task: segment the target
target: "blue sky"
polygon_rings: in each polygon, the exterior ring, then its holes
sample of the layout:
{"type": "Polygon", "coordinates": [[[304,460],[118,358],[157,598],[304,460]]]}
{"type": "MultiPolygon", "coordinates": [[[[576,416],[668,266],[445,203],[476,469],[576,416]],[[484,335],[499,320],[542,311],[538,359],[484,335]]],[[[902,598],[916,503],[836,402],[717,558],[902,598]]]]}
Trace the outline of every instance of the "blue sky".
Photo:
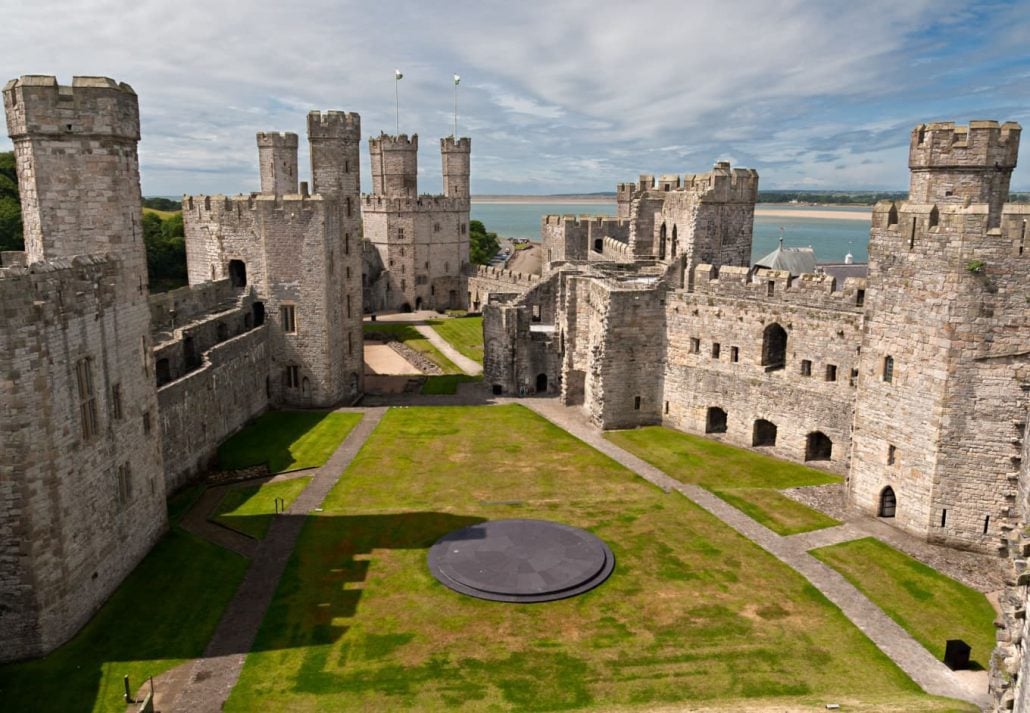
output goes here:
{"type": "MultiPolygon", "coordinates": [[[[65,84],[74,75],[106,75],[133,85],[140,97],[143,139],[140,150],[144,194],[244,193],[258,188],[255,131],[303,131],[310,109],[358,111],[366,137],[395,129],[395,67],[405,74],[400,83],[400,131],[420,134],[420,190],[440,191],[438,138],[452,133],[453,73],[460,73],[458,133],[473,137],[473,192],[534,194],[607,191],[639,174],[702,172],[719,159],[758,169],[762,188],[906,189],[908,132],[918,122],[990,118],[1030,123],[1030,3],[930,0],[773,2],[769,0],[607,2],[495,2],[306,0],[302,3],[92,0],[40,1],[6,7],[0,34],[0,64],[9,79],[24,74],[55,74],[65,84]]],[[[1029,156],[1014,175],[1013,189],[1030,190],[1029,156]]],[[[363,146],[364,189],[369,189],[367,145],[363,146]]]]}

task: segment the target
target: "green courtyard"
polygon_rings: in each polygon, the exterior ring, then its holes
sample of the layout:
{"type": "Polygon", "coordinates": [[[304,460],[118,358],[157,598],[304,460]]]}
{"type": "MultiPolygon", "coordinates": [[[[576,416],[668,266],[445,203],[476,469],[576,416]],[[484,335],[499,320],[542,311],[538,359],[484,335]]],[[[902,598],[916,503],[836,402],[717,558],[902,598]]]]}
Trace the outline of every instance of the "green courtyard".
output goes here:
{"type": "MultiPolygon", "coordinates": [[[[233,711],[649,710],[686,704],[712,710],[822,710],[830,701],[844,710],[971,711],[971,705],[927,696],[804,578],[677,493],[665,493],[523,406],[390,408],[318,511],[309,516],[226,709],[233,711]],[[426,567],[427,550],[440,536],[476,522],[513,517],[555,520],[587,529],[606,541],[616,556],[616,570],[605,584],[579,597],[544,604],[514,605],[463,597],[435,581],[426,567]]],[[[172,531],[78,636],[46,658],[0,667],[0,699],[13,710],[123,710],[121,676],[130,673],[134,684],[201,653],[247,566],[246,561],[173,526],[172,531]]],[[[686,480],[711,488],[769,492],[805,482],[832,482],[834,477],[781,461],[750,460],[755,455],[700,439],[687,445],[659,428],[610,435],[686,480]]],[[[323,462],[361,417],[353,412],[340,421],[302,411],[268,416],[234,438],[224,452],[246,461],[270,462],[278,453],[282,469],[323,462]],[[321,443],[304,460],[300,444],[321,443]]],[[[982,633],[987,614],[969,594],[942,586],[940,575],[908,566],[887,547],[872,568],[863,553],[823,556],[842,571],[858,562],[870,591],[935,590],[937,617],[982,633]]],[[[214,515],[228,526],[259,538],[267,527],[272,497],[293,498],[308,479],[239,487],[214,515]]],[[[198,495],[194,488],[169,503],[176,519],[198,495]]],[[[911,604],[899,600],[898,622],[919,629],[911,604]]],[[[912,634],[935,642],[938,631],[912,634]]]]}

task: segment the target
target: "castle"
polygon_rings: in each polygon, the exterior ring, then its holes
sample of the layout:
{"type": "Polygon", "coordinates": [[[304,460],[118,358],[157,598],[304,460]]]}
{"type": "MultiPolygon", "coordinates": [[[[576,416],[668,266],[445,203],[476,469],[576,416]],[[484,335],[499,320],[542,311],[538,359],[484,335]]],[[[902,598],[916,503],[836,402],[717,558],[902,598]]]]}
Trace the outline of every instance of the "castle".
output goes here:
{"type": "Polygon", "coordinates": [[[23,76],[2,91],[23,201],[25,251],[0,253],[3,320],[0,324],[0,660],[20,659],[50,652],[82,626],[167,529],[165,496],[207,467],[220,441],[271,406],[329,406],[352,402],[363,392],[361,313],[369,310],[469,306],[484,310],[485,385],[496,394],[554,393],[605,429],[660,423],[844,473],[849,504],[930,541],[989,553],[1005,547],[1013,568],[991,682],[999,709],[1030,710],[1030,658],[1024,656],[1030,519],[1030,301],[1029,206],[1006,203],[1021,130],[1015,123],[927,124],[912,132],[910,199],[874,207],[867,278],[845,278],[749,266],[758,175],[720,162],[706,175],[651,177],[618,186],[616,218],[544,217],[541,228],[547,261],[543,276],[468,266],[469,139],[442,140],[444,196],[417,195],[415,136],[372,138],[373,192],[362,197],[359,176],[360,118],[351,112],[312,112],[308,117],[312,180],[300,183],[295,133],[258,133],[260,192],[245,196],[185,196],[184,206],[190,286],[149,296],[141,224],[138,99],[130,87],[106,78],[78,77],[63,87],[52,77],[23,76]]]}

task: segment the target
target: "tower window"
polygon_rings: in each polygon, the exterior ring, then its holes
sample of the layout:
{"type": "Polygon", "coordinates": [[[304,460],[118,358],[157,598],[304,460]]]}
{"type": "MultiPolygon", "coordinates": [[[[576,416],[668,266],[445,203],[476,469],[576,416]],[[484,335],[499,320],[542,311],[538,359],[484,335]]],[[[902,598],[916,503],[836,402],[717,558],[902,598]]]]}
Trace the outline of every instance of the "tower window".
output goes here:
{"type": "Polygon", "coordinates": [[[883,381],[891,384],[893,380],[894,362],[893,357],[888,355],[884,358],[882,376],[883,381]]]}
{"type": "Polygon", "coordinates": [[[700,350],[700,338],[691,338],[690,343],[690,352],[693,354],[699,354],[700,350]]]}
{"type": "Polygon", "coordinates": [[[896,461],[896,448],[893,444],[889,444],[887,452],[887,465],[894,465],[896,461]]]}
{"type": "Polygon", "coordinates": [[[733,363],[737,363],[739,360],[739,347],[734,346],[730,348],[730,361],[733,363]]]}
{"type": "Polygon", "coordinates": [[[865,289],[858,289],[856,292],[856,306],[864,306],[865,294],[865,289]]]}
{"type": "Polygon", "coordinates": [[[76,365],[76,377],[79,401],[82,438],[88,440],[98,433],[98,423],[96,409],[96,401],[93,381],[92,366],[92,359],[87,357],[79,360],[76,365]]]}
{"type": "Polygon", "coordinates": [[[837,379],[837,369],[836,365],[828,364],[825,371],[825,380],[828,382],[835,382],[837,379]]]}
{"type": "Polygon", "coordinates": [[[123,417],[121,391],[120,383],[112,385],[111,404],[111,411],[112,419],[119,420],[123,417]]]}
{"type": "Polygon", "coordinates": [[[803,376],[811,376],[811,372],[812,362],[806,359],[801,361],[800,370],[800,374],[803,376]]]}
{"type": "Polygon", "coordinates": [[[636,396],[635,398],[634,396],[634,410],[640,410],[641,404],[641,398],[640,396],[636,396]]]}
{"type": "Polygon", "coordinates": [[[764,328],[763,335],[762,364],[767,372],[784,368],[786,360],[787,332],[778,323],[773,323],[764,328]]]}
{"type": "Polygon", "coordinates": [[[131,497],[131,473],[129,463],[125,463],[119,465],[116,469],[116,474],[117,500],[118,504],[123,506],[127,504],[131,497]]]}
{"type": "Polygon", "coordinates": [[[285,333],[297,333],[296,320],[296,314],[295,305],[289,304],[281,305],[280,312],[282,328],[285,333]]]}
{"type": "Polygon", "coordinates": [[[295,365],[290,365],[285,367],[283,377],[284,385],[288,388],[297,388],[300,386],[299,367],[295,365]]]}
{"type": "Polygon", "coordinates": [[[713,342],[711,352],[711,357],[714,359],[719,359],[720,355],[721,348],[720,343],[713,342]]]}

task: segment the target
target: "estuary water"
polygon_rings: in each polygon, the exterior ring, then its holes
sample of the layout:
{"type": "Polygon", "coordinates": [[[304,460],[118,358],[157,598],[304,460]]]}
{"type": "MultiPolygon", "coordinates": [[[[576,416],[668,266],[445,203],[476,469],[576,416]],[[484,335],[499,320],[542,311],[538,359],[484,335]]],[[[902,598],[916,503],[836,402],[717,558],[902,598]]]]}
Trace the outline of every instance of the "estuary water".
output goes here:
{"type": "MultiPolygon", "coordinates": [[[[818,262],[842,262],[849,251],[857,262],[866,262],[870,225],[871,207],[815,207],[778,204],[758,204],[756,211],[754,228],[752,260],[760,258],[775,249],[782,229],[785,247],[813,247],[818,262]],[[827,212],[848,214],[847,217],[823,217],[827,212]],[[777,215],[763,215],[763,211],[775,211],[777,215]]],[[[540,220],[543,215],[615,215],[616,208],[615,202],[482,202],[472,199],[471,218],[482,221],[488,230],[495,232],[502,238],[512,237],[525,238],[535,242],[540,241],[540,220]]]]}

